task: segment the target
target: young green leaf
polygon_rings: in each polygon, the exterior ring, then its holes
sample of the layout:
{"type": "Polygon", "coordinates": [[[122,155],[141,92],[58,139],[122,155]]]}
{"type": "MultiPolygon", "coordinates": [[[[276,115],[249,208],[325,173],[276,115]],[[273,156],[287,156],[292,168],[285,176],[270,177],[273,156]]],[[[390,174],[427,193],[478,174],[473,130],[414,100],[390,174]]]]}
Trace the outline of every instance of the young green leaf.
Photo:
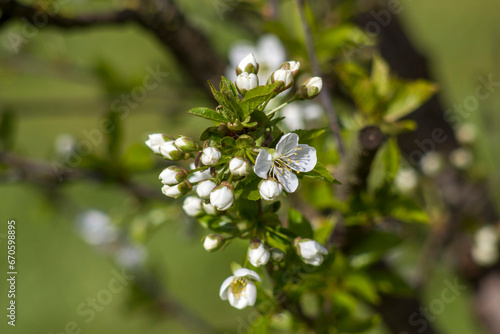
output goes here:
{"type": "Polygon", "coordinates": [[[296,234],[304,238],[313,238],[313,230],[311,225],[309,221],[298,211],[292,208],[290,208],[288,213],[288,217],[289,229],[296,234]]]}
{"type": "Polygon", "coordinates": [[[279,82],[271,85],[259,86],[254,88],[247,92],[244,97],[240,104],[243,119],[250,115],[255,111],[265,102],[277,94],[274,89],[279,86],[279,82]]]}
{"type": "Polygon", "coordinates": [[[438,90],[436,85],[423,80],[417,80],[417,81],[406,83],[400,83],[397,87],[384,113],[384,120],[388,122],[393,122],[398,120],[409,114],[419,107],[425,102],[438,90]]]}
{"type": "Polygon", "coordinates": [[[307,177],[313,178],[321,180],[325,182],[337,182],[323,164],[322,164],[318,162],[313,170],[309,172],[302,174],[303,175],[307,177]]]}
{"type": "Polygon", "coordinates": [[[225,118],[225,117],[218,113],[214,110],[208,108],[202,107],[198,107],[200,108],[194,108],[189,110],[188,113],[207,119],[218,122],[227,123],[229,120],[225,118]]]}

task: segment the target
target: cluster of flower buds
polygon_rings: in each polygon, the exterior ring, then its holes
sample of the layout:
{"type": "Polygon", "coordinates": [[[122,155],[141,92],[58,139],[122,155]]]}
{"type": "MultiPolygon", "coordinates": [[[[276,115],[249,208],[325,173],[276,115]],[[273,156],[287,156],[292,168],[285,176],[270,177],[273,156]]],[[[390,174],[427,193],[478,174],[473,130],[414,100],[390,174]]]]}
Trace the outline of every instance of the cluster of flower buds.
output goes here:
{"type": "MultiPolygon", "coordinates": [[[[247,256],[248,263],[257,268],[271,263],[275,266],[285,259],[285,252],[296,252],[305,263],[315,266],[321,265],[328,251],[314,240],[302,239],[292,232],[292,235],[281,234],[280,238],[287,239],[288,245],[275,245],[268,238],[269,233],[273,233],[273,226],[279,226],[278,203],[267,203],[277,200],[285,192],[294,193],[300,184],[298,174],[312,172],[317,163],[316,150],[311,146],[299,143],[299,135],[295,133],[282,134],[275,124],[281,120],[274,118],[277,108],[266,113],[265,109],[270,100],[293,86],[301,64],[295,61],[285,62],[271,74],[265,85],[260,87],[257,75],[259,66],[253,54],[248,54],[236,68],[237,79],[234,83],[225,78],[221,81],[220,92],[210,85],[219,104],[215,110],[196,108],[189,112],[214,121],[219,124],[206,130],[201,137],[205,142],[200,146],[196,141],[184,136],[174,139],[164,134],[152,134],[146,142],[153,152],[169,160],[177,161],[193,158],[194,162],[188,167],[170,166],[162,171],[159,178],[163,184],[162,192],[167,196],[175,198],[187,195],[182,205],[183,210],[188,216],[197,218],[204,228],[211,230],[202,240],[203,247],[210,252],[222,249],[233,239],[238,238],[251,240],[247,256]],[[260,199],[264,201],[257,206],[249,203],[260,199]]],[[[222,299],[228,299],[232,306],[240,309],[254,304],[256,300],[256,282],[260,282],[260,276],[252,270],[240,268],[222,284],[220,295],[222,299]]],[[[311,99],[317,96],[322,88],[322,79],[314,76],[303,83],[289,102],[299,99],[311,99]]]]}

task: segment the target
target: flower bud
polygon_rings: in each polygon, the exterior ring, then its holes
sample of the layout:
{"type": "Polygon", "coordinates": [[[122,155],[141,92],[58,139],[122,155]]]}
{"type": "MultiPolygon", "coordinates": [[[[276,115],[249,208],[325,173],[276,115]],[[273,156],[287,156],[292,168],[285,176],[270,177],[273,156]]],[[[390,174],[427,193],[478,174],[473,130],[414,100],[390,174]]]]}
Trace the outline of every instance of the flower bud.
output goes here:
{"type": "Polygon", "coordinates": [[[312,99],[319,95],[322,89],[323,83],[321,78],[319,77],[311,77],[302,84],[297,94],[299,98],[303,100],[306,99],[312,99]]]}
{"type": "Polygon", "coordinates": [[[204,165],[209,166],[213,166],[217,164],[221,158],[221,152],[219,149],[212,147],[208,147],[204,149],[203,148],[203,152],[201,156],[201,161],[204,165]]]}
{"type": "Polygon", "coordinates": [[[211,234],[206,236],[203,238],[203,246],[207,251],[212,252],[218,250],[224,246],[225,242],[225,238],[220,235],[215,234],[211,234]]]}
{"type": "Polygon", "coordinates": [[[288,89],[293,86],[294,80],[293,74],[290,70],[286,70],[280,69],[274,72],[273,72],[270,79],[271,83],[282,82],[283,84],[279,89],[280,92],[284,91],[288,89]]]}
{"type": "Polygon", "coordinates": [[[255,74],[257,74],[258,73],[259,65],[256,60],[253,54],[251,53],[241,60],[241,61],[236,68],[236,74],[239,75],[244,72],[255,74]]]}
{"type": "Polygon", "coordinates": [[[299,237],[294,240],[294,243],[297,253],[302,259],[306,263],[315,266],[321,265],[324,259],[323,257],[328,254],[328,250],[317,242],[313,240],[309,239],[303,239],[299,237]]]}
{"type": "Polygon", "coordinates": [[[217,213],[217,211],[215,207],[209,203],[206,203],[202,202],[202,206],[205,212],[210,215],[216,215],[217,213]]]}
{"type": "Polygon", "coordinates": [[[250,245],[248,254],[248,258],[250,262],[253,266],[258,267],[267,264],[270,258],[270,253],[266,246],[259,240],[255,240],[250,243],[250,245]]]}
{"type": "Polygon", "coordinates": [[[262,199],[266,201],[273,201],[277,199],[281,194],[283,190],[283,188],[281,184],[274,179],[269,178],[269,179],[261,181],[259,185],[259,192],[261,196],[262,199]]]}
{"type": "Polygon", "coordinates": [[[228,122],[227,124],[227,128],[232,131],[238,131],[242,130],[244,126],[240,120],[236,119],[232,124],[232,122],[228,122]]]}
{"type": "Polygon", "coordinates": [[[187,172],[184,168],[176,166],[170,166],[162,171],[159,176],[159,178],[164,185],[175,185],[181,182],[186,179],[187,173],[187,172]]]}
{"type": "Polygon", "coordinates": [[[236,157],[232,159],[231,159],[229,163],[229,169],[231,173],[235,176],[240,177],[246,176],[252,169],[252,168],[249,161],[240,157],[236,157]]]}
{"type": "Polygon", "coordinates": [[[215,187],[216,187],[216,183],[210,180],[206,180],[199,183],[196,188],[196,191],[199,197],[203,199],[208,199],[210,196],[210,194],[215,187]]]}
{"type": "Polygon", "coordinates": [[[180,150],[183,152],[188,153],[194,152],[200,150],[200,147],[198,143],[189,137],[181,136],[175,140],[175,146],[180,150]]]}
{"type": "Polygon", "coordinates": [[[281,70],[290,70],[294,76],[296,75],[300,67],[300,62],[293,61],[289,61],[284,63],[278,68],[281,70]]]}
{"type": "Polygon", "coordinates": [[[175,161],[180,160],[185,158],[185,154],[182,152],[175,146],[174,141],[170,140],[172,141],[167,141],[161,144],[159,150],[160,150],[160,154],[166,159],[175,161]]]}
{"type": "Polygon", "coordinates": [[[244,72],[239,75],[238,76],[236,80],[236,86],[238,90],[241,95],[245,95],[248,91],[258,86],[259,86],[258,78],[256,74],[244,72]]]}
{"type": "Polygon", "coordinates": [[[172,186],[165,185],[162,187],[162,191],[164,195],[169,196],[167,197],[177,198],[183,195],[189,191],[190,191],[192,187],[190,183],[186,180],[185,180],[180,183],[176,185],[172,186]]]}
{"type": "Polygon", "coordinates": [[[145,142],[148,147],[155,153],[157,154],[161,154],[160,151],[160,145],[172,139],[170,137],[164,134],[158,133],[154,133],[156,134],[151,134],[149,135],[149,139],[145,142]]]}
{"type": "Polygon", "coordinates": [[[280,249],[276,248],[272,248],[270,252],[271,254],[271,259],[276,262],[280,262],[284,259],[285,253],[280,249]]]}
{"type": "Polygon", "coordinates": [[[199,198],[195,196],[188,196],[184,201],[182,207],[184,211],[188,216],[195,217],[203,213],[202,204],[202,200],[199,198]]]}
{"type": "Polygon", "coordinates": [[[223,182],[222,184],[214,188],[210,194],[210,202],[217,210],[222,211],[229,209],[234,203],[234,197],[233,188],[231,184],[227,182],[223,182]]]}

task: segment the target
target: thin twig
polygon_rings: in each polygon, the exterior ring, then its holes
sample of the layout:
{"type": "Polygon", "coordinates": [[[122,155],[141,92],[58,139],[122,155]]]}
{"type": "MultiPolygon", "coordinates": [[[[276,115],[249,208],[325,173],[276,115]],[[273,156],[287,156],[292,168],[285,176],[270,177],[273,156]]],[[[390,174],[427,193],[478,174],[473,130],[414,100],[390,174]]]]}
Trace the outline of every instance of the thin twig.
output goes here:
{"type": "MultiPolygon", "coordinates": [[[[342,158],[345,157],[345,150],[341,136],[338,118],[333,101],[330,96],[330,90],[326,81],[324,81],[323,84],[324,88],[320,96],[321,101],[327,112],[332,133],[336,136],[338,150],[342,158]]],[[[305,15],[305,0],[297,0],[297,4],[304,36],[306,46],[313,73],[316,76],[323,77],[322,72],[318,62],[314,47],[311,31],[305,15]]]]}

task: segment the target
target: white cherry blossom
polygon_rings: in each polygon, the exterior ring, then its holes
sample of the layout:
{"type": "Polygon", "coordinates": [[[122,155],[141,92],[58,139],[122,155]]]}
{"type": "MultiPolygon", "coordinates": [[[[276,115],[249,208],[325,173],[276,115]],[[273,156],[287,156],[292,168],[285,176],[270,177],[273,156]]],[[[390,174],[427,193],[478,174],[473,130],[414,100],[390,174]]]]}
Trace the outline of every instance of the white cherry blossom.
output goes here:
{"type": "Polygon", "coordinates": [[[241,268],[236,270],[233,276],[228,277],[222,284],[219,293],[222,300],[229,300],[229,303],[234,307],[238,309],[242,309],[248,306],[252,306],[256,303],[257,291],[254,281],[262,282],[260,276],[254,271],[245,268],[241,268]]]}
{"type": "Polygon", "coordinates": [[[298,177],[292,172],[308,172],[314,169],[317,162],[316,151],[314,148],[304,144],[298,144],[299,136],[294,133],[290,133],[283,136],[278,143],[274,153],[270,153],[263,149],[259,152],[255,162],[254,171],[259,177],[264,179],[273,178],[278,180],[278,181],[288,193],[294,193],[298,186],[298,177]]]}

